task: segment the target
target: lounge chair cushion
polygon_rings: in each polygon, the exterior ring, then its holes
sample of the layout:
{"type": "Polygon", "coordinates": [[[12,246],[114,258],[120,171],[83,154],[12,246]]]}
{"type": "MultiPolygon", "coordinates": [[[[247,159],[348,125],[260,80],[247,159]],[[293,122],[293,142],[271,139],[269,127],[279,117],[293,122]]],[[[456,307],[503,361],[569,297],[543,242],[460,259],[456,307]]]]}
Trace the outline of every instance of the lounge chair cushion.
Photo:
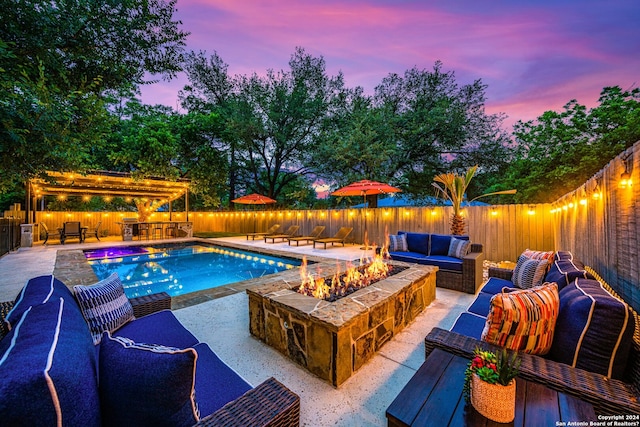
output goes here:
{"type": "Polygon", "coordinates": [[[185,328],[170,310],[164,310],[130,321],[112,334],[115,335],[125,337],[137,342],[152,343],[167,346],[182,348],[192,347],[196,345],[198,341],[189,330],[185,328]]]}
{"type": "Polygon", "coordinates": [[[399,230],[398,235],[402,234],[406,235],[406,238],[409,252],[413,252],[420,253],[425,255],[429,255],[429,234],[421,233],[412,233],[400,231],[399,230]]]}
{"type": "Polygon", "coordinates": [[[83,315],[91,331],[95,343],[98,343],[104,331],[113,332],[134,318],[133,309],[131,304],[125,294],[124,289],[117,273],[113,273],[109,277],[89,286],[81,285],[74,286],[74,292],[83,315]]]}
{"type": "Polygon", "coordinates": [[[415,263],[424,263],[427,259],[431,258],[425,254],[414,252],[390,252],[389,255],[393,258],[391,259],[404,262],[415,263]]]}
{"type": "Polygon", "coordinates": [[[507,287],[508,288],[512,288],[514,283],[509,280],[503,279],[495,277],[490,277],[486,284],[481,288],[480,292],[485,293],[492,294],[496,294],[502,292],[503,288],[507,287]]]}
{"type": "Polygon", "coordinates": [[[453,236],[447,235],[431,234],[430,239],[430,248],[429,255],[448,255],[449,251],[450,244],[453,236]]]}
{"type": "Polygon", "coordinates": [[[34,425],[97,426],[101,425],[97,375],[97,358],[91,335],[77,305],[69,300],[57,296],[44,304],[33,305],[25,311],[9,333],[0,343],[0,425],[34,425]]]}
{"type": "Polygon", "coordinates": [[[449,247],[447,255],[450,257],[460,258],[460,259],[467,255],[469,251],[471,246],[471,241],[467,240],[455,238],[451,238],[449,247]]]}
{"type": "Polygon", "coordinates": [[[635,322],[631,312],[627,305],[607,292],[597,280],[578,278],[560,291],[560,311],[552,347],[549,356],[553,360],[600,374],[611,378],[622,379],[632,344],[635,322]]]}
{"type": "Polygon", "coordinates": [[[546,281],[552,281],[557,283],[560,290],[562,289],[577,278],[596,279],[584,269],[584,265],[580,262],[576,260],[565,259],[563,260],[556,260],[551,266],[545,278],[546,281]]]}
{"type": "Polygon", "coordinates": [[[480,340],[486,321],[485,317],[463,311],[457,318],[451,331],[480,340]]]}
{"type": "Polygon", "coordinates": [[[52,275],[46,275],[30,279],[20,292],[11,311],[7,314],[5,321],[9,330],[14,323],[21,319],[22,315],[29,307],[45,303],[50,300],[56,299],[60,297],[74,301],[73,295],[66,285],[57,279],[52,275]]]}
{"type": "Polygon", "coordinates": [[[559,299],[557,285],[553,283],[546,283],[541,286],[529,289],[519,290],[514,289],[497,294],[492,298],[490,308],[485,327],[482,333],[482,340],[508,349],[520,351],[531,354],[545,354],[549,352],[553,341],[553,336],[559,309],[559,299]]]}
{"type": "Polygon", "coordinates": [[[205,417],[218,410],[227,403],[236,399],[252,388],[249,384],[232,369],[222,361],[218,357],[209,347],[207,344],[201,343],[194,347],[198,355],[198,359],[196,367],[196,381],[195,390],[201,417],[205,417]]]}
{"type": "Polygon", "coordinates": [[[548,262],[545,258],[540,260],[527,258],[524,254],[520,256],[514,269],[512,280],[515,287],[523,289],[533,288],[541,285],[547,271],[548,262]]]}
{"type": "Polygon", "coordinates": [[[143,425],[186,426],[194,425],[199,419],[198,409],[195,398],[195,381],[197,353],[193,348],[181,349],[150,344],[138,343],[123,337],[112,337],[107,331],[101,339],[99,362],[99,379],[100,401],[103,426],[143,425]]]}
{"type": "Polygon", "coordinates": [[[405,234],[401,234],[397,235],[389,235],[389,251],[396,252],[406,252],[409,250],[405,234]]]}

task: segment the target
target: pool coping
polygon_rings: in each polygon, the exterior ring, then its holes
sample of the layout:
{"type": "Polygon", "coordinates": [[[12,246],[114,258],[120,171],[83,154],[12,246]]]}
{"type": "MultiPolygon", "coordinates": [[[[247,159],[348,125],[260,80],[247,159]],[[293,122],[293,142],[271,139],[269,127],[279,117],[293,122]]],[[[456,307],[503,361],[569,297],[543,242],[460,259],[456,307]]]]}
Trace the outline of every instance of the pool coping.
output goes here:
{"type": "MultiPolygon", "coordinates": [[[[172,297],[172,309],[175,310],[199,304],[245,291],[255,286],[259,286],[276,281],[299,281],[299,269],[293,269],[269,275],[263,277],[245,280],[231,284],[172,297]]],[[[92,248],[87,247],[64,250],[58,249],[55,262],[53,274],[70,288],[77,285],[92,285],[100,280],[96,275],[84,256],[84,251],[92,248]]],[[[128,244],[118,244],[113,246],[147,246],[152,244],[169,243],[181,243],[198,242],[268,255],[300,260],[306,257],[309,263],[335,265],[335,259],[310,255],[304,255],[289,251],[237,244],[230,242],[200,238],[189,238],[175,241],[152,242],[148,241],[136,242],[125,242],[128,244]]]]}

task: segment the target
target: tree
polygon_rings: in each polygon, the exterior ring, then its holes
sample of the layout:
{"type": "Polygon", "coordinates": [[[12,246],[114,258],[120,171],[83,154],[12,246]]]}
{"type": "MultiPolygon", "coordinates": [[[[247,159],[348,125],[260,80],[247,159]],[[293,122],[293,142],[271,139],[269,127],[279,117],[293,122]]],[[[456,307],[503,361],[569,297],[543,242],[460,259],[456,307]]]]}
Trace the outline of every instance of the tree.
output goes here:
{"type": "Polygon", "coordinates": [[[586,107],[573,100],[567,103],[561,112],[546,111],[534,121],[517,122],[513,129],[518,146],[515,159],[505,170],[505,174],[493,181],[494,187],[510,186],[519,190],[516,201],[522,203],[538,203],[551,202],[579,186],[605,166],[608,161],[640,139],[640,90],[636,88],[628,91],[623,91],[617,86],[604,88],[599,99],[600,105],[588,111],[586,107]]]}
{"type": "Polygon", "coordinates": [[[208,63],[203,54],[193,55],[188,58],[187,69],[191,83],[183,92],[183,105],[195,108],[213,109],[223,115],[227,131],[225,141],[233,147],[234,154],[232,170],[237,171],[238,184],[276,199],[288,184],[312,172],[307,166],[315,151],[316,143],[332,100],[343,90],[342,76],[330,77],[326,74],[324,58],[311,56],[298,47],[289,61],[289,71],[278,71],[268,70],[265,76],[256,75],[228,77],[226,65],[215,54],[208,63]]]}
{"type": "Polygon", "coordinates": [[[7,189],[26,179],[42,174],[46,169],[65,170],[82,170],[92,167],[91,149],[102,142],[110,126],[102,95],[133,89],[144,82],[145,72],[173,77],[180,69],[186,33],[178,29],[179,21],[173,21],[176,0],[68,1],[9,0],[3,3],[3,17],[0,21],[0,55],[2,59],[0,107],[1,123],[0,138],[3,142],[0,161],[3,166],[0,188],[7,189]],[[3,167],[21,164],[21,169],[3,167]]]}

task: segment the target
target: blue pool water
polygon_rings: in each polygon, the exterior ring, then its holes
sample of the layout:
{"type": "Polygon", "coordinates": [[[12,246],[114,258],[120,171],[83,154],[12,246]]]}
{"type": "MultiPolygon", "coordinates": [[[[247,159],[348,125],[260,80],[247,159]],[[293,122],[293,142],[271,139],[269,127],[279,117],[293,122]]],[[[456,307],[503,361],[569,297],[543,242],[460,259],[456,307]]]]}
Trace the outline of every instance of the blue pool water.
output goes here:
{"type": "Polygon", "coordinates": [[[173,296],[221,286],[245,280],[276,273],[299,266],[301,262],[295,259],[281,258],[251,252],[194,242],[185,244],[172,244],[145,246],[117,247],[85,251],[85,256],[98,278],[103,279],[117,271],[125,289],[125,293],[129,298],[163,292],[173,296]]]}

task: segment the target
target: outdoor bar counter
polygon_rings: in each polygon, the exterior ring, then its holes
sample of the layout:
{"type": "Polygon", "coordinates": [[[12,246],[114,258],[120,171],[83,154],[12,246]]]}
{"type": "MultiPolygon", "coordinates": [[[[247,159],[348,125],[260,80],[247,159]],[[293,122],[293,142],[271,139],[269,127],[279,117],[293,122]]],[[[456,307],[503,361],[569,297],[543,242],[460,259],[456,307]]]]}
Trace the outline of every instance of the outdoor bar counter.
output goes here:
{"type": "Polygon", "coordinates": [[[153,231],[159,229],[163,231],[160,234],[161,238],[178,237],[193,237],[193,223],[188,221],[144,221],[144,222],[128,220],[116,223],[120,225],[122,237],[124,241],[132,241],[134,236],[140,236],[140,232],[146,224],[147,238],[153,238],[155,233],[153,231]],[[168,230],[172,231],[170,236],[168,230]]]}

